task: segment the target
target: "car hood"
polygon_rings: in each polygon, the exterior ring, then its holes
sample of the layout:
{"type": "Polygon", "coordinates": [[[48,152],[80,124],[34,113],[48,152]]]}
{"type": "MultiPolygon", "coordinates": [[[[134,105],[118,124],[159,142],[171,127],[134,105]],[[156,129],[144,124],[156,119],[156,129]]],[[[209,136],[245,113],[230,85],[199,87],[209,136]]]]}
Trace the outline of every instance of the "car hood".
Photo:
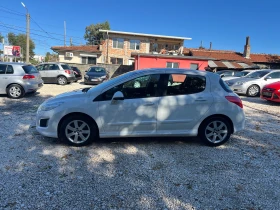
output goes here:
{"type": "Polygon", "coordinates": [[[275,82],[264,86],[267,88],[270,88],[278,90],[276,89],[280,89],[280,80],[279,82],[275,82]]]}
{"type": "Polygon", "coordinates": [[[65,100],[70,99],[82,98],[87,97],[87,92],[89,88],[83,88],[85,89],[80,89],[76,90],[63,93],[51,98],[50,98],[43,103],[45,103],[52,102],[50,103],[63,101],[65,100]]]}
{"type": "Polygon", "coordinates": [[[240,78],[230,79],[232,80],[227,80],[227,81],[232,83],[241,82],[247,82],[255,80],[258,80],[255,78],[251,78],[241,77],[243,78],[238,77],[240,78]]]}
{"type": "Polygon", "coordinates": [[[99,72],[101,73],[97,72],[87,72],[86,75],[93,77],[99,77],[107,75],[106,74],[106,72],[99,72]]]}

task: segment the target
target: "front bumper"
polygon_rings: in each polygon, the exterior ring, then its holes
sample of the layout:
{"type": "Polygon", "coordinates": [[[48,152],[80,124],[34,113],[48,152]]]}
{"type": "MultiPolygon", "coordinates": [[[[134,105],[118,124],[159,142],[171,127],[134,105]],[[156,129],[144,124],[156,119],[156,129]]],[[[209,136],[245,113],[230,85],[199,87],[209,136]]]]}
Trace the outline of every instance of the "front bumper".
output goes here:
{"type": "Polygon", "coordinates": [[[266,100],[276,102],[280,102],[280,92],[268,92],[271,93],[271,96],[267,96],[263,95],[263,91],[262,90],[260,98],[266,100]]]}
{"type": "Polygon", "coordinates": [[[84,83],[87,84],[91,84],[96,85],[101,83],[107,80],[105,77],[105,79],[97,78],[84,78],[84,83]],[[93,80],[95,81],[92,81],[93,80]]]}
{"type": "Polygon", "coordinates": [[[238,94],[246,94],[247,92],[247,88],[242,85],[233,85],[228,87],[232,88],[230,89],[233,91],[238,94]]]}
{"type": "Polygon", "coordinates": [[[36,121],[36,129],[41,135],[54,138],[58,138],[57,131],[59,122],[62,117],[62,114],[60,113],[55,112],[52,110],[48,111],[45,111],[37,112],[36,121]],[[42,126],[41,125],[45,123],[46,124],[42,126]],[[44,123],[40,122],[42,120],[44,123]],[[47,121],[46,123],[44,122],[47,121]]]}

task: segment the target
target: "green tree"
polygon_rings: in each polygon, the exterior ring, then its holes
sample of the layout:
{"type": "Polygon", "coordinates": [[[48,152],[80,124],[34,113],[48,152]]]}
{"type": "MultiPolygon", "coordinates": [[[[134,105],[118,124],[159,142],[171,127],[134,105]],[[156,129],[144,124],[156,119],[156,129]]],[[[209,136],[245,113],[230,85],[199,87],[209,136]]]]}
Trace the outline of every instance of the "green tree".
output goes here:
{"type": "Polygon", "coordinates": [[[109,30],[110,30],[110,25],[108,21],[106,21],[103,23],[91,24],[85,28],[85,32],[84,39],[88,42],[85,44],[90,45],[94,45],[98,44],[102,41],[103,37],[103,33],[98,31],[100,30],[98,29],[109,30]]]}
{"type": "MultiPolygon", "coordinates": [[[[24,34],[19,34],[17,35],[13,33],[8,33],[8,40],[10,44],[16,46],[20,46],[23,54],[23,57],[25,60],[26,56],[26,35],[24,34]]],[[[34,51],[35,47],[35,43],[34,43],[31,38],[29,41],[29,54],[30,60],[33,59],[34,55],[35,55],[34,51]]]]}
{"type": "Polygon", "coordinates": [[[49,62],[51,58],[51,53],[49,52],[47,52],[45,58],[45,62],[49,62]]]}
{"type": "Polygon", "coordinates": [[[3,37],[0,31],[0,41],[2,44],[2,40],[4,37],[4,35],[3,37]]]}

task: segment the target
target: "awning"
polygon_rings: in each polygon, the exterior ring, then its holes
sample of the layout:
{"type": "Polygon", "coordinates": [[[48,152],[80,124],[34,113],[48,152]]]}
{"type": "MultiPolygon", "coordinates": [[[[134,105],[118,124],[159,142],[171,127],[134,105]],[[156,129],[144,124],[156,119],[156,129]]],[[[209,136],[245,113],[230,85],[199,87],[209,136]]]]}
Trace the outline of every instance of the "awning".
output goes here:
{"type": "Polygon", "coordinates": [[[255,66],[254,65],[250,65],[245,63],[239,62],[222,61],[213,61],[209,60],[208,62],[208,66],[212,68],[217,68],[234,69],[242,69],[251,68],[255,68],[255,66]]]}
{"type": "Polygon", "coordinates": [[[97,55],[93,54],[80,54],[81,57],[97,57],[97,55]]]}

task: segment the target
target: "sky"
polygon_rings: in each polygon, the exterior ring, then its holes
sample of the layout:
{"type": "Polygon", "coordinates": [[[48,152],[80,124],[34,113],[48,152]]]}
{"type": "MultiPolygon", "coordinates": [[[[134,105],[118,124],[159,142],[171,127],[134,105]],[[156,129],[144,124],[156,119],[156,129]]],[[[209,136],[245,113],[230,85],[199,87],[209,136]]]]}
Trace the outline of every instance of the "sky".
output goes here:
{"type": "MultiPolygon", "coordinates": [[[[189,37],[193,40],[185,40],[185,47],[198,48],[202,40],[204,48],[209,48],[209,43],[212,42],[212,48],[219,50],[233,50],[239,52],[243,52],[246,36],[250,36],[251,42],[251,52],[258,53],[280,54],[280,39],[279,15],[280,1],[274,0],[179,0],[143,0],[139,1],[123,0],[108,0],[104,1],[90,0],[22,0],[28,9],[31,17],[30,28],[31,37],[35,42],[36,46],[35,53],[43,56],[47,51],[52,52],[51,46],[64,46],[64,20],[66,24],[67,46],[72,36],[74,46],[87,43],[83,38],[86,26],[108,20],[112,30],[130,32],[164,35],[189,37]]],[[[0,32],[5,36],[8,32],[21,33],[25,33],[26,29],[26,10],[21,4],[21,0],[0,0],[0,32]]]]}

